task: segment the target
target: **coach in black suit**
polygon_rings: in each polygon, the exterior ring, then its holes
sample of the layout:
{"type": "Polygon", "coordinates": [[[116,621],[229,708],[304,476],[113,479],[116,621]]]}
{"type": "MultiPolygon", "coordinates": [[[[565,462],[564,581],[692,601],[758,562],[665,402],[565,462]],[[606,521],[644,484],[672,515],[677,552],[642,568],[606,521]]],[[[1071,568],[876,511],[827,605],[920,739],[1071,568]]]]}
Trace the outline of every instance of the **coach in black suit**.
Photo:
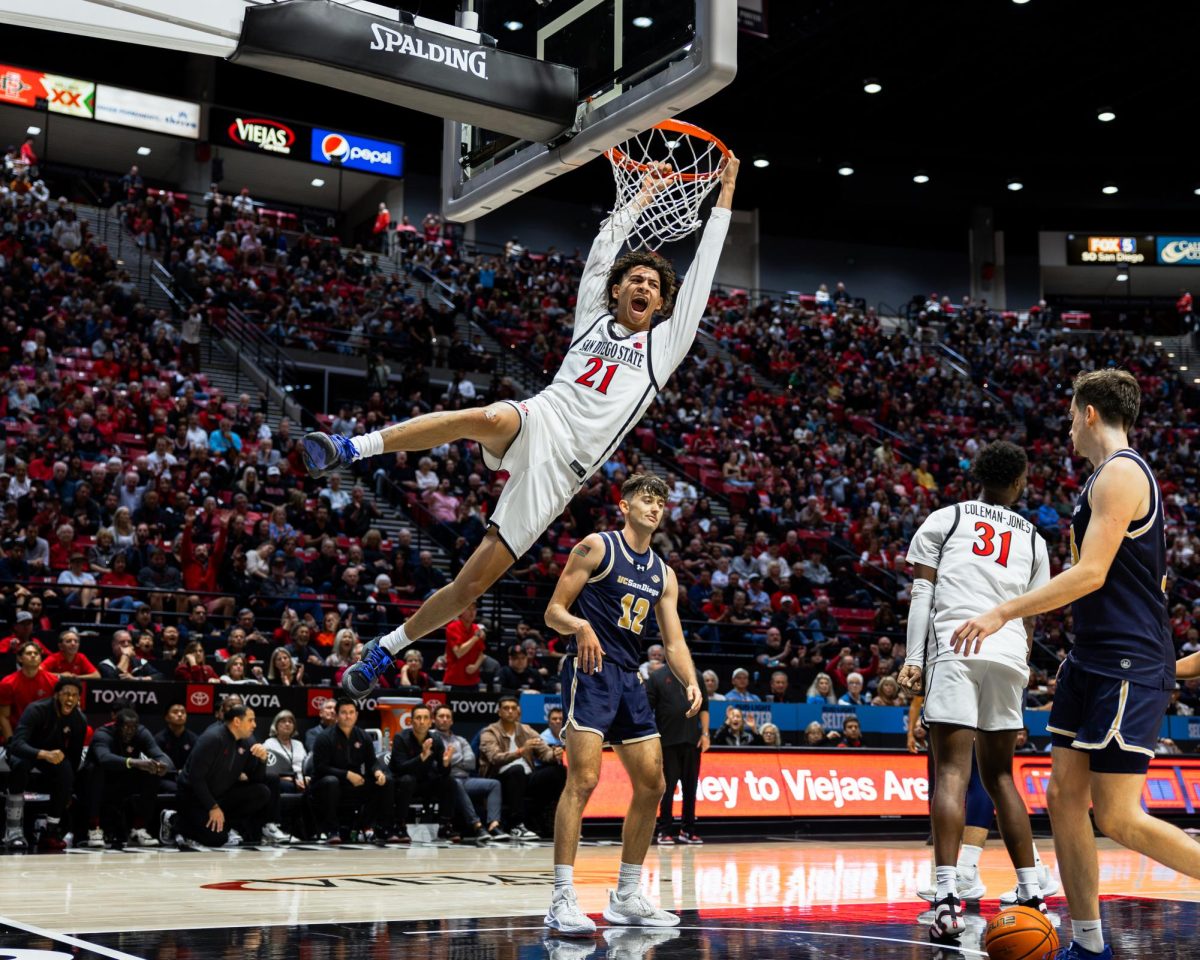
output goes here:
{"type": "Polygon", "coordinates": [[[660,807],[658,834],[659,842],[699,843],[699,839],[695,832],[695,805],[701,753],[709,747],[709,705],[707,695],[701,685],[702,702],[699,712],[693,717],[686,716],[689,706],[686,687],[665,665],[650,672],[646,685],[648,699],[654,711],[661,740],[664,774],[666,784],[660,807]],[[677,835],[674,831],[673,798],[676,783],[682,784],[682,827],[677,835]]]}

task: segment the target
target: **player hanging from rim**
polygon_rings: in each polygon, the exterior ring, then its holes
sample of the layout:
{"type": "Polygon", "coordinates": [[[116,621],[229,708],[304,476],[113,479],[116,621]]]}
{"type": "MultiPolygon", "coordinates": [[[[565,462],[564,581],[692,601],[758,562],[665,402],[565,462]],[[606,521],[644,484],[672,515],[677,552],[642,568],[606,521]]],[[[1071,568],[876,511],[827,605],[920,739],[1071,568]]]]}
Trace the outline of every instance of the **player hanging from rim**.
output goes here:
{"type": "Polygon", "coordinates": [[[614,260],[639,215],[670,177],[670,166],[658,164],[646,177],[641,195],[603,224],[589,253],[578,292],[572,343],[553,382],[538,395],[519,402],[503,401],[479,408],[428,413],[355,438],[311,432],[303,440],[305,464],[311,476],[321,477],[356,459],[401,451],[418,451],[465,439],[480,443],[487,467],[511,474],[490,518],[487,534],[452,582],[428,598],[403,626],[366,644],[361,661],[344,672],[343,688],[355,698],[365,697],[392,663],[393,654],[449,622],[494,584],[533,544],[636,424],[689,351],[704,312],[729,222],[739,163],[732,153],[720,175],[720,192],[699,244],[694,262],[676,293],[675,273],[668,261],[651,251],[636,251],[614,260]]]}
{"type": "Polygon", "coordinates": [[[980,781],[995,805],[1001,832],[1018,876],[1018,903],[1045,912],[1034,860],[1030,821],[1011,774],[1017,736],[1024,726],[1023,711],[1033,620],[1005,622],[984,653],[971,658],[950,648],[953,628],[980,611],[1049,581],[1049,562],[1045,542],[1032,524],[1010,508],[1026,487],[1027,459],[1023,449],[1000,440],[987,445],[977,456],[972,472],[982,488],[979,498],[935,511],[917,530],[906,557],[915,568],[908,628],[908,655],[898,679],[908,690],[924,690],[924,717],[930,732],[936,778],[932,804],[936,883],[931,940],[957,938],[965,928],[962,899],[956,886],[956,862],[963,833],[965,803],[973,758],[978,757],[980,781]]]}
{"type": "Polygon", "coordinates": [[[977,654],[1005,622],[1071,605],[1076,640],[1059,670],[1057,688],[1047,727],[1053,738],[1052,772],[1047,798],[1060,874],[1073,921],[1073,940],[1054,954],[1055,960],[1109,960],[1114,954],[1104,942],[1099,905],[1099,866],[1089,807],[1101,832],[1117,842],[1187,876],[1200,879],[1200,847],[1179,828],[1150,816],[1141,805],[1146,776],[1175,682],[1175,653],[1167,616],[1165,521],[1160,491],[1148,464],[1129,445],[1128,435],[1140,408],[1140,388],[1132,373],[1107,369],[1079,374],[1073,382],[1070,435],[1075,450],[1095,467],[1082,489],[1071,520],[1072,566],[1042,586],[963,623],[954,633],[954,648],[977,654]]]}
{"type": "Polygon", "coordinates": [[[654,907],[640,891],[641,868],[653,836],[658,807],[665,789],[661,745],[653,711],[637,667],[657,622],[665,649],[667,665],[687,690],[689,718],[699,711],[703,699],[676,608],[678,589],[676,575],[650,547],[651,538],[666,510],[668,487],[660,477],[636,475],[623,483],[619,507],[626,520],[621,531],[590,534],[573,549],[545,613],[546,624],[563,636],[574,635],[561,672],[567,718],[562,733],[569,761],[567,782],[557,808],[555,826],[554,890],[545,925],[566,935],[591,935],[597,925],[579,908],[573,884],[573,866],[577,854],[583,811],[599,779],[603,744],[612,744],[633,785],[632,798],[622,831],[622,848],[617,890],[611,891],[604,918],[617,925],[667,927],[679,924],[679,916],[654,907]]]}

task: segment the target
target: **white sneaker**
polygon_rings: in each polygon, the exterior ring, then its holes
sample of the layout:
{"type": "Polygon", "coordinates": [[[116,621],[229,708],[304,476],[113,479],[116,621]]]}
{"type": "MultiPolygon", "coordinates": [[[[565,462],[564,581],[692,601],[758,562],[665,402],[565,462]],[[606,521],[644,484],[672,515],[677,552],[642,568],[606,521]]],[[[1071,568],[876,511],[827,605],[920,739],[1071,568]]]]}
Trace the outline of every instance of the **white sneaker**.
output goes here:
{"type": "Polygon", "coordinates": [[[89,848],[105,848],[105,838],[103,829],[99,827],[95,828],[89,828],[87,832],[87,839],[84,845],[89,848]]]}
{"type": "MultiPolygon", "coordinates": [[[[959,871],[956,875],[956,896],[965,902],[977,903],[983,899],[986,893],[986,886],[981,882],[977,869],[973,877],[967,877],[959,871]]],[[[920,898],[932,904],[936,899],[936,887],[920,888],[917,893],[920,898]]]]}
{"type": "Polygon", "coordinates": [[[242,845],[243,840],[240,834],[235,830],[231,828],[228,832],[227,839],[224,846],[229,847],[236,847],[242,845]]]}
{"type": "Polygon", "coordinates": [[[509,831],[514,840],[535,840],[539,839],[537,834],[535,833],[522,823],[519,823],[509,831]]]}
{"type": "Polygon", "coordinates": [[[563,940],[552,934],[542,939],[542,945],[546,952],[546,960],[592,960],[596,957],[597,945],[594,940],[563,940]]]}
{"type": "Polygon", "coordinates": [[[682,934],[680,930],[624,927],[606,929],[603,933],[603,938],[608,946],[606,960],[643,960],[649,950],[662,944],[679,938],[682,934]]]}
{"type": "Polygon", "coordinates": [[[964,918],[962,901],[954,895],[948,895],[934,902],[933,917],[930,932],[930,939],[937,941],[951,940],[960,936],[966,928],[964,918]]]}
{"type": "Polygon", "coordinates": [[[267,842],[274,845],[286,845],[294,842],[294,837],[282,829],[278,824],[273,823],[269,823],[264,825],[262,832],[263,839],[267,842]]]}
{"type": "MultiPolygon", "coordinates": [[[[1037,875],[1042,897],[1045,898],[1056,895],[1060,889],[1060,885],[1051,868],[1043,864],[1038,869],[1037,875]]],[[[1007,891],[1000,896],[1001,905],[1012,905],[1018,902],[1018,888],[1014,886],[1012,890],[1007,891]]]]}
{"type": "Polygon", "coordinates": [[[609,902],[603,913],[604,918],[614,924],[626,926],[672,927],[679,924],[680,918],[675,914],[654,907],[644,894],[639,891],[623,899],[619,898],[615,890],[609,892],[609,902]]]}
{"type": "Polygon", "coordinates": [[[167,809],[162,811],[160,815],[159,834],[159,841],[162,846],[170,846],[175,835],[174,826],[175,811],[167,809]]]}
{"type": "Polygon", "coordinates": [[[149,834],[147,830],[143,828],[135,828],[130,831],[128,841],[129,845],[141,847],[155,847],[159,846],[159,840],[149,834]]]}
{"type": "Polygon", "coordinates": [[[544,925],[564,935],[573,936],[592,936],[597,930],[596,924],[579,907],[576,894],[573,888],[569,887],[553,895],[550,908],[544,919],[544,925]]]}

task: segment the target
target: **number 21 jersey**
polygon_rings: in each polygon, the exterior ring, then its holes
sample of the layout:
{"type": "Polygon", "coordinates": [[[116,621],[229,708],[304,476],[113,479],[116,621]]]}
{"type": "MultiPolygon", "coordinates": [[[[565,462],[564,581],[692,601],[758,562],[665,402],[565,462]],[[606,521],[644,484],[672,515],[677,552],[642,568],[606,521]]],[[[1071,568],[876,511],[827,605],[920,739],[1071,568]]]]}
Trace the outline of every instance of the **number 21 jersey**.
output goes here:
{"type": "MultiPolygon", "coordinates": [[[[950,649],[950,637],[960,624],[1049,581],[1049,565],[1046,544],[1032,523],[1008,508],[975,500],[937,510],[920,526],[910,545],[907,560],[937,569],[931,624],[932,637],[927,640],[927,666],[941,659],[959,656],[950,649]]],[[[1027,662],[1027,637],[1021,619],[1007,622],[999,631],[984,640],[979,657],[1023,668],[1027,662]]]]}

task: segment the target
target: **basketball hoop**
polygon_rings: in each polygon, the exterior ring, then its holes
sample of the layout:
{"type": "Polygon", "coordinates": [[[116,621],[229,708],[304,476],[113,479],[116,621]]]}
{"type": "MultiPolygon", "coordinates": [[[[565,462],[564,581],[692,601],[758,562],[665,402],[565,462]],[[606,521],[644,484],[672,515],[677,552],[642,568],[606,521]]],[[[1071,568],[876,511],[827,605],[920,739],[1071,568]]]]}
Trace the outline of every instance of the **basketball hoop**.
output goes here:
{"type": "Polygon", "coordinates": [[[630,248],[651,248],[686,237],[700,227],[699,210],[704,199],[719,182],[730,152],[718,138],[697,126],[677,120],[665,120],[605,152],[611,163],[616,187],[615,211],[628,206],[648,189],[654,190],[627,237],[630,248]],[[662,164],[670,164],[671,172],[660,178],[656,175],[662,164]]]}

